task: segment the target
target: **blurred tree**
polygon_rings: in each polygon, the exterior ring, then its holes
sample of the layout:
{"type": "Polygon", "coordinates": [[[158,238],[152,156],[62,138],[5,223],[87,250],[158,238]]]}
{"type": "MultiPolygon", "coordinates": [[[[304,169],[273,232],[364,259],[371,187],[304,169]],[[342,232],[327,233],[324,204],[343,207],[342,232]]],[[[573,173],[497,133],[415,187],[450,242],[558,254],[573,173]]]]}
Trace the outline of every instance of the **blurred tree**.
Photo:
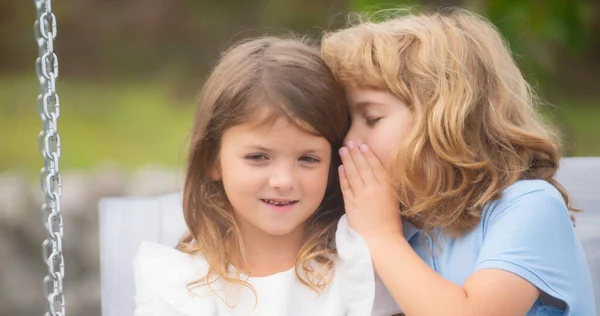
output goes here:
{"type": "MultiPolygon", "coordinates": [[[[129,77],[144,77],[164,72],[203,72],[225,46],[242,37],[268,33],[284,33],[288,30],[316,35],[334,25],[334,17],[348,8],[346,0],[233,0],[207,1],[185,0],[181,1],[161,0],[128,1],[108,0],[61,0],[53,2],[53,9],[58,19],[58,37],[54,45],[61,63],[61,75],[98,78],[129,77]]],[[[24,6],[21,0],[2,0],[0,4],[0,35],[3,40],[0,44],[0,69],[3,73],[12,72],[33,71],[33,63],[36,53],[32,27],[35,15],[33,3],[24,6]]]]}
{"type": "MultiPolygon", "coordinates": [[[[561,61],[585,58],[589,63],[597,64],[600,59],[599,53],[594,56],[586,55],[592,43],[592,22],[600,19],[599,10],[600,2],[589,0],[490,0],[486,1],[476,0],[423,0],[419,1],[403,0],[386,1],[386,7],[393,5],[407,5],[417,4],[429,6],[462,6],[485,16],[499,28],[517,59],[522,69],[534,83],[541,83],[546,93],[556,90],[560,81],[559,76],[563,77],[564,73],[559,72],[557,68],[561,61]]],[[[378,0],[355,0],[351,2],[353,9],[369,11],[380,8],[378,0]]],[[[588,77],[585,70],[579,68],[579,72],[569,72],[569,77],[581,75],[588,77]]],[[[595,26],[597,35],[599,26],[595,26]]],[[[598,75],[590,75],[598,79],[598,75]]]]}
{"type": "MultiPolygon", "coordinates": [[[[113,0],[61,0],[52,2],[59,26],[56,47],[60,62],[61,76],[73,76],[97,79],[108,78],[144,78],[161,74],[176,78],[201,77],[221,50],[235,39],[265,33],[285,33],[287,29],[317,35],[324,29],[334,28],[344,21],[346,12],[350,10],[373,10],[398,5],[464,6],[489,18],[501,30],[525,73],[549,92],[559,91],[558,86],[584,94],[598,95],[599,90],[592,85],[600,79],[600,43],[598,35],[600,31],[600,1],[586,0],[342,0],[209,0],[205,1],[187,0],[176,1],[164,0],[125,1],[113,0]]],[[[2,0],[0,7],[0,73],[33,72],[33,62],[36,52],[32,29],[34,13],[33,4],[24,6],[21,0],[2,0]]]]}

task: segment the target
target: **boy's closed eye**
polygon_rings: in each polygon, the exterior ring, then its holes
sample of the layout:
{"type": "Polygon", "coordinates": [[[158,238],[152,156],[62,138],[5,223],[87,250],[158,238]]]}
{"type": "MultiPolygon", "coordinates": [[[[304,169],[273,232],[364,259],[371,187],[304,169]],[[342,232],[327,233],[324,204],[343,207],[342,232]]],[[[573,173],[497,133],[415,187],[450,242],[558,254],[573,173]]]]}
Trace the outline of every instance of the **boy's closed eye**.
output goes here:
{"type": "Polygon", "coordinates": [[[365,116],[365,121],[366,125],[371,127],[378,123],[382,118],[383,117],[371,117],[367,116],[366,118],[365,116]]]}

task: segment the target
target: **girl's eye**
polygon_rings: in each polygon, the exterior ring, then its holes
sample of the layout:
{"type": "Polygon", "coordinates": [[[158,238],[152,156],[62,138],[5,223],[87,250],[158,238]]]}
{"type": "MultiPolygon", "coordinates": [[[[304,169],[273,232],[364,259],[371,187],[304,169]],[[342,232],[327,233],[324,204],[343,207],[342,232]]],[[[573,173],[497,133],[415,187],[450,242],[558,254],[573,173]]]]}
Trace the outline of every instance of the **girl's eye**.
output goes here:
{"type": "Polygon", "coordinates": [[[368,117],[364,119],[366,120],[365,121],[367,125],[367,126],[371,126],[371,127],[378,123],[381,119],[381,117],[376,118],[368,117]]]}
{"type": "Polygon", "coordinates": [[[260,162],[264,161],[268,159],[266,155],[262,154],[252,154],[245,157],[245,158],[252,161],[256,162],[260,162]]]}
{"type": "Polygon", "coordinates": [[[304,156],[299,159],[304,162],[309,163],[311,164],[320,162],[321,161],[317,158],[309,156],[304,156]]]}

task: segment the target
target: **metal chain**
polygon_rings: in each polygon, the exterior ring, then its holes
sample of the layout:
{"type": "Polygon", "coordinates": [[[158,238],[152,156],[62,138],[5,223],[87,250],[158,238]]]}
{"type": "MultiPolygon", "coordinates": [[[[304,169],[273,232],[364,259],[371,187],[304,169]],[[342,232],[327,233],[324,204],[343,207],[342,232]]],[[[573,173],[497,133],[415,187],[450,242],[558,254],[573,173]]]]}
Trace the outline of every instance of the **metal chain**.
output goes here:
{"type": "Polygon", "coordinates": [[[37,16],[34,26],[35,38],[38,44],[39,56],[36,60],[35,66],[41,89],[37,99],[38,109],[42,122],[42,130],[39,135],[39,147],[44,160],[44,166],[41,170],[40,181],[45,200],[41,208],[44,226],[47,232],[46,238],[42,245],[42,254],[48,268],[47,274],[43,280],[44,290],[48,305],[46,316],[65,316],[65,299],[63,293],[64,263],[62,246],[63,232],[63,220],[60,205],[62,194],[62,183],[60,174],[59,161],[61,153],[57,122],[60,114],[59,98],[56,92],[56,82],[58,75],[58,59],[54,51],[53,42],[56,38],[57,32],[56,18],[51,9],[51,0],[34,0],[37,16]]]}

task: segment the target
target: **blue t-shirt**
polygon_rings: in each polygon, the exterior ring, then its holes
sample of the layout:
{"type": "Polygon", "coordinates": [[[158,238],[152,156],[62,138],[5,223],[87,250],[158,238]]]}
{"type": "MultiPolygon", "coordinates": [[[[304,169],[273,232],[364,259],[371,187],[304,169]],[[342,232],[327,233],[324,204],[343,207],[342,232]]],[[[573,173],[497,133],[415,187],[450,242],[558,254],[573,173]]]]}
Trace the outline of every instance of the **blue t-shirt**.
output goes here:
{"type": "Polygon", "coordinates": [[[545,305],[538,299],[526,316],[555,315],[594,315],[595,311],[593,290],[590,274],[582,248],[577,238],[566,206],[558,190],[546,181],[540,180],[521,180],[506,189],[500,199],[489,203],[484,209],[480,223],[469,233],[461,237],[438,236],[435,244],[428,238],[423,238],[420,231],[408,223],[404,223],[404,234],[413,248],[434,270],[447,279],[459,285],[463,284],[467,278],[477,270],[492,268],[511,272],[525,279],[547,294],[566,303],[566,310],[561,310],[545,305]]]}

